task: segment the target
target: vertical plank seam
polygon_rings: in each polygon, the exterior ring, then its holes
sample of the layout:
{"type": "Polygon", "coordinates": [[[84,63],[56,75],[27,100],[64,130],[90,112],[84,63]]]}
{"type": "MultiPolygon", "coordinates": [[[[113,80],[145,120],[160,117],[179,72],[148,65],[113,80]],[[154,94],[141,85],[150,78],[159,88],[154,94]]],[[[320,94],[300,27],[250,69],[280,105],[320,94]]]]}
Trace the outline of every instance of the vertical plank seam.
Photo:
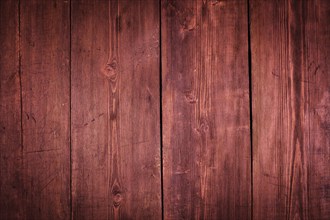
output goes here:
{"type": "Polygon", "coordinates": [[[250,6],[250,0],[247,0],[247,7],[248,35],[248,65],[249,85],[249,100],[250,120],[250,158],[251,156],[250,163],[250,179],[251,177],[250,186],[250,190],[251,196],[250,194],[251,208],[251,220],[253,220],[253,193],[253,125],[252,104],[252,62],[251,43],[251,25],[250,6]]]}
{"type": "MultiPolygon", "coordinates": [[[[21,0],[18,0],[18,70],[19,78],[20,106],[20,126],[21,134],[20,132],[21,156],[21,167],[23,171],[24,162],[23,158],[24,154],[24,150],[23,133],[23,108],[22,81],[22,76],[21,57],[21,0]]],[[[23,209],[23,213],[24,217],[22,218],[26,218],[24,214],[25,210],[24,211],[24,207],[22,207],[23,209]]],[[[22,198],[24,198],[23,192],[22,194],[22,198]]],[[[24,189],[24,184],[23,187],[24,189]]]]}
{"type": "Polygon", "coordinates": [[[21,146],[23,151],[23,142],[22,140],[23,136],[22,134],[23,130],[22,117],[22,113],[23,109],[22,108],[23,104],[22,99],[22,80],[21,62],[21,27],[20,23],[21,18],[20,13],[20,5],[21,1],[19,0],[18,3],[18,55],[19,61],[18,65],[19,77],[20,95],[20,102],[21,118],[20,123],[21,121],[20,127],[21,125],[21,146]]]}
{"type": "Polygon", "coordinates": [[[161,212],[162,220],[164,220],[164,185],[163,166],[163,114],[162,109],[163,111],[162,102],[162,44],[162,2],[163,1],[159,0],[159,86],[160,106],[160,168],[161,188],[161,212]]]}
{"type": "MultiPolygon", "coordinates": [[[[110,216],[109,212],[110,202],[110,189],[111,185],[110,176],[111,172],[110,167],[110,147],[110,113],[109,111],[110,107],[109,102],[110,104],[110,91],[111,89],[109,83],[107,83],[107,109],[107,120],[106,127],[107,131],[106,136],[107,136],[106,143],[107,147],[106,156],[106,164],[107,168],[106,173],[107,177],[106,182],[107,180],[106,195],[106,204],[107,202],[106,209],[106,220],[109,220],[109,216],[110,216]]],[[[111,17],[110,10],[111,4],[109,0],[108,2],[108,29],[108,59],[107,64],[111,62],[110,60],[111,44],[110,35],[112,30],[111,29],[111,17]]]]}
{"type": "Polygon", "coordinates": [[[70,176],[70,184],[69,188],[70,193],[69,198],[70,214],[69,212],[70,217],[68,217],[72,220],[73,218],[73,214],[72,187],[72,0],[70,0],[69,5],[69,54],[70,52],[69,59],[69,146],[70,153],[69,151],[70,172],[69,170],[70,176]]]}
{"type": "Polygon", "coordinates": [[[19,77],[20,95],[20,108],[21,114],[20,118],[21,118],[20,122],[21,130],[21,148],[23,154],[23,126],[22,117],[23,109],[22,92],[22,77],[21,60],[21,27],[20,23],[21,18],[20,13],[20,5],[21,1],[19,0],[18,3],[18,67],[19,77]]]}

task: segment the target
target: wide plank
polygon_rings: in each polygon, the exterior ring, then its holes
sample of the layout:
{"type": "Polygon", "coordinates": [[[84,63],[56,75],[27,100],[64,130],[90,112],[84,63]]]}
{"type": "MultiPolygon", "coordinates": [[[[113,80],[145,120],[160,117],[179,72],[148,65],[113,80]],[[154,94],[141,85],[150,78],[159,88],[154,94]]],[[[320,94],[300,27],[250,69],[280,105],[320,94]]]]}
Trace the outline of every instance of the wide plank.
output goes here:
{"type": "Polygon", "coordinates": [[[19,63],[19,16],[18,1],[12,0],[0,0],[0,46],[1,50],[0,61],[0,219],[21,219],[24,211],[23,201],[22,159],[21,130],[21,104],[20,86],[19,63]]]}
{"type": "Polygon", "coordinates": [[[330,103],[330,64],[329,60],[330,50],[330,1],[322,0],[287,0],[267,1],[251,0],[251,30],[253,109],[253,215],[255,219],[330,219],[330,135],[329,131],[330,125],[329,109],[330,103]]]}
{"type": "Polygon", "coordinates": [[[70,5],[68,1],[48,0],[20,0],[20,25],[22,92],[23,164],[24,194],[24,203],[26,208],[24,219],[70,219],[70,95],[70,5]]]}
{"type": "Polygon", "coordinates": [[[152,0],[140,0],[132,1],[126,0],[94,1],[72,0],[72,7],[72,143],[72,179],[73,207],[72,214],[74,219],[161,219],[161,189],[160,166],[160,138],[159,45],[159,2],[152,0]]]}
{"type": "Polygon", "coordinates": [[[251,204],[250,131],[249,98],[248,45],[247,2],[242,0],[230,1],[220,1],[212,0],[198,1],[162,0],[162,95],[163,135],[164,215],[165,219],[251,219],[251,204]]]}

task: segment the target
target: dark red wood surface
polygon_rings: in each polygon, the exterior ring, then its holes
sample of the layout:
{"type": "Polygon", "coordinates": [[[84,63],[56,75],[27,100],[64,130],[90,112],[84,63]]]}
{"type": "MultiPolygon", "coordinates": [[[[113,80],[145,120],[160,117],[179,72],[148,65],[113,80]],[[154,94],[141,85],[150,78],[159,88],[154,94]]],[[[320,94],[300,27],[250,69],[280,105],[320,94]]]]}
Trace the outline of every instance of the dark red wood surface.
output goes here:
{"type": "Polygon", "coordinates": [[[161,219],[160,137],[159,50],[159,1],[148,0],[126,1],[121,0],[111,1],[88,1],[74,0],[72,4],[72,145],[72,167],[73,219],[161,219]]]}
{"type": "Polygon", "coordinates": [[[5,0],[0,1],[0,46],[1,50],[0,61],[0,219],[17,219],[21,218],[24,212],[24,202],[23,197],[24,189],[23,185],[22,152],[21,111],[20,73],[19,60],[19,5],[17,1],[5,0]]]}
{"type": "Polygon", "coordinates": [[[248,45],[247,1],[181,1],[163,0],[162,5],[162,52],[163,130],[164,212],[165,219],[250,219],[251,204],[250,133],[249,98],[248,45]]]}
{"type": "Polygon", "coordinates": [[[266,1],[251,0],[251,28],[253,112],[253,219],[330,219],[330,136],[329,132],[330,118],[330,74],[329,70],[330,40],[330,1],[298,1],[294,0],[266,1]]]}
{"type": "Polygon", "coordinates": [[[0,220],[23,219],[173,219],[330,219],[330,103],[330,1],[322,0],[105,0],[0,0],[0,220]]]}
{"type": "Polygon", "coordinates": [[[26,219],[68,219],[70,215],[70,122],[70,64],[70,6],[68,1],[20,0],[20,43],[22,106],[22,133],[23,165],[22,170],[24,189],[24,203],[26,207],[24,215],[26,219]]]}

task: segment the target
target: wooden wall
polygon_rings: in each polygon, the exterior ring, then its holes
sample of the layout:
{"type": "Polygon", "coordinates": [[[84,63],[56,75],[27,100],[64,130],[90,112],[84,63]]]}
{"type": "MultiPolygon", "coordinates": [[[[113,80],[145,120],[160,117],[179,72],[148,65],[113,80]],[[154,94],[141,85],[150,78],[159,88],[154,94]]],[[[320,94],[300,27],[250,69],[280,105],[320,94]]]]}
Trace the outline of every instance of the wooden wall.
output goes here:
{"type": "Polygon", "coordinates": [[[50,0],[0,0],[0,219],[156,219],[261,219],[330,219],[330,0],[50,0]]]}

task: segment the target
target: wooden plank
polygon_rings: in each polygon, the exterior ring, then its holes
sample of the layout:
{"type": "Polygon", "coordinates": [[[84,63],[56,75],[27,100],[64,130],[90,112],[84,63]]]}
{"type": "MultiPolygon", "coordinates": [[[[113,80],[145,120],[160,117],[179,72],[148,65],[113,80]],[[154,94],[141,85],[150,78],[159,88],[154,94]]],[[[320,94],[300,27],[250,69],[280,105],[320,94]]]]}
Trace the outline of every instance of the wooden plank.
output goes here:
{"type": "Polygon", "coordinates": [[[21,170],[22,166],[21,153],[21,107],[20,102],[21,98],[20,93],[19,58],[19,28],[18,1],[4,0],[0,2],[0,46],[1,50],[0,61],[0,219],[20,219],[22,215],[23,211],[22,201],[23,189],[21,170]]]}
{"type": "Polygon", "coordinates": [[[70,6],[68,1],[20,0],[21,54],[22,84],[22,112],[24,185],[25,189],[24,200],[26,208],[25,219],[68,219],[70,215],[70,121],[70,64],[70,28],[70,6]]]}
{"type": "Polygon", "coordinates": [[[249,96],[247,6],[246,1],[184,1],[162,0],[162,62],[163,120],[164,208],[165,219],[250,219],[250,173],[250,143],[249,96]]]}
{"type": "Polygon", "coordinates": [[[251,26],[253,101],[253,193],[254,202],[253,211],[254,219],[330,219],[330,136],[329,132],[330,122],[329,114],[330,92],[329,58],[330,52],[330,2],[321,0],[301,1],[290,0],[268,1],[251,0],[251,26]]]}
{"type": "Polygon", "coordinates": [[[73,0],[72,6],[72,122],[73,214],[74,219],[161,219],[160,146],[159,53],[159,6],[158,1],[148,0],[131,1],[127,0],[94,1],[73,0]]]}

